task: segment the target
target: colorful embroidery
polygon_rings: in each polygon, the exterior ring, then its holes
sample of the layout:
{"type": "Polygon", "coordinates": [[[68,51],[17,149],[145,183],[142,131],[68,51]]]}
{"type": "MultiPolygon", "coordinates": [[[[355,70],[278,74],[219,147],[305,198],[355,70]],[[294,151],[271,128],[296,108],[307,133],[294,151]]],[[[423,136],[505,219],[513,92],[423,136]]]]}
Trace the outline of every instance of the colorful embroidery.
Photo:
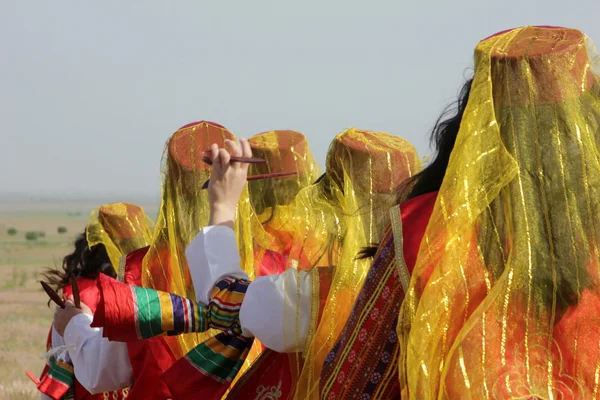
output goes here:
{"type": "Polygon", "coordinates": [[[281,380],[277,386],[265,387],[267,386],[259,386],[257,389],[257,395],[254,400],[276,400],[282,397],[281,380]]]}
{"type": "Polygon", "coordinates": [[[57,360],[52,356],[49,360],[49,370],[48,374],[54,379],[62,383],[67,386],[72,386],[74,379],[74,373],[73,366],[68,363],[57,360]]]}
{"type": "Polygon", "coordinates": [[[239,311],[245,293],[250,282],[246,280],[226,278],[217,283],[210,304],[205,307],[196,304],[192,301],[183,297],[160,291],[125,284],[114,280],[100,279],[101,299],[98,311],[91,326],[104,327],[104,336],[114,341],[135,341],[162,335],[175,335],[193,332],[205,332],[211,328],[241,334],[241,328],[239,322],[239,311]]]}
{"type": "Polygon", "coordinates": [[[391,227],[387,227],[375,260],[352,312],[338,342],[325,361],[322,373],[321,399],[357,399],[372,396],[368,398],[394,398],[399,396],[399,386],[397,376],[398,344],[395,330],[390,328],[395,326],[400,305],[404,296],[399,274],[396,266],[395,245],[391,227]]]}
{"type": "Polygon", "coordinates": [[[198,305],[186,298],[157,290],[138,287],[121,283],[114,280],[100,280],[101,298],[99,309],[94,318],[93,326],[103,326],[104,335],[111,340],[124,341],[135,341],[162,335],[174,335],[195,332],[205,332],[212,328],[224,331],[198,345],[171,366],[162,376],[164,381],[174,398],[184,398],[190,393],[195,393],[199,398],[218,399],[227,389],[239,371],[253,343],[253,339],[241,336],[241,328],[239,320],[239,311],[250,281],[232,278],[224,278],[215,285],[209,305],[205,307],[198,305]],[[182,382],[181,377],[187,378],[182,382]]]}

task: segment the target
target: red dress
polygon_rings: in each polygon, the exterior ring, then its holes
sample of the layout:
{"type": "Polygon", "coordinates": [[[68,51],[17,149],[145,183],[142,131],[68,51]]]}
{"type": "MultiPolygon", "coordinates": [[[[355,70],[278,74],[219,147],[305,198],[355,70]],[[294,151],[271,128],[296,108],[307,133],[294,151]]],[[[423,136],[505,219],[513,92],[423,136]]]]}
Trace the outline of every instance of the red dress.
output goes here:
{"type": "MultiPolygon", "coordinates": [[[[52,398],[58,400],[68,395],[70,389],[74,399],[98,399],[98,400],[107,398],[119,400],[127,398],[129,393],[129,389],[124,389],[119,391],[96,394],[91,394],[79,383],[75,376],[72,386],[66,384],[63,373],[70,369],[70,372],[73,372],[72,366],[61,364],[52,364],[57,360],[52,360],[50,364],[45,367],[40,378],[38,386],[38,390],[52,398]],[[55,371],[50,371],[51,367],[55,371]]],[[[77,280],[79,286],[81,301],[88,306],[95,313],[98,302],[99,291],[95,279],[79,278],[77,280]]],[[[64,296],[72,296],[72,290],[70,285],[66,285],[63,289],[64,296]]],[[[48,338],[48,350],[52,347],[51,339],[52,333],[51,328],[48,338]]]]}
{"type": "Polygon", "coordinates": [[[369,398],[400,399],[400,388],[398,378],[399,349],[396,329],[399,312],[405,293],[405,289],[415,264],[420,245],[437,197],[437,192],[416,197],[400,205],[400,209],[392,211],[401,214],[392,219],[392,225],[386,231],[364,285],[350,316],[334,348],[325,361],[321,376],[321,399],[360,399],[367,394],[369,398]],[[403,255],[395,254],[398,248],[402,249],[403,255]]]}
{"type": "MultiPolygon", "coordinates": [[[[163,380],[162,375],[176,360],[167,341],[171,340],[176,341],[176,337],[155,337],[149,339],[132,342],[127,342],[129,357],[132,366],[134,381],[129,393],[129,399],[149,399],[164,400],[172,397],[170,392],[163,380]]],[[[142,287],[142,262],[150,246],[129,253],[126,258],[123,277],[125,283],[142,287]]]]}
{"type": "MultiPolygon", "coordinates": [[[[269,349],[265,349],[258,358],[234,386],[228,395],[226,399],[245,399],[262,398],[292,399],[296,383],[296,378],[298,374],[297,368],[302,366],[302,359],[297,356],[293,353],[279,353],[269,349]]],[[[319,267],[317,270],[319,274],[319,299],[320,297],[319,319],[324,308],[331,284],[333,273],[332,268],[319,267]]]]}

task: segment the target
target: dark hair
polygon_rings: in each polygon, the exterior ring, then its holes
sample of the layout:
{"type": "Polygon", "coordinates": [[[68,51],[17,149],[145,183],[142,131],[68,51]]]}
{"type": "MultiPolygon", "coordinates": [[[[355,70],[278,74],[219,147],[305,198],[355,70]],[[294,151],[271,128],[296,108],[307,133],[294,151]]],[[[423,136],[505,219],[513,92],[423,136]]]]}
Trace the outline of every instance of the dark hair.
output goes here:
{"type": "Polygon", "coordinates": [[[262,217],[261,224],[266,224],[270,222],[274,216],[276,206],[285,206],[292,202],[292,201],[301,189],[301,184],[297,176],[293,176],[294,179],[268,179],[252,181],[248,182],[250,201],[257,215],[262,217]],[[266,219],[264,214],[268,212],[266,219]]]}
{"type": "MultiPolygon", "coordinates": [[[[423,194],[434,192],[439,190],[445,175],[448,164],[459,130],[462,118],[468,101],[472,83],[472,79],[468,79],[462,87],[459,93],[457,101],[447,106],[438,119],[433,127],[430,139],[430,144],[434,146],[436,151],[435,157],[431,163],[420,172],[407,180],[401,185],[398,195],[398,202],[400,203],[423,194]]],[[[374,244],[361,250],[357,256],[360,259],[370,258],[375,256],[378,246],[374,244]]]]}
{"type": "Polygon", "coordinates": [[[66,285],[70,283],[71,276],[88,278],[93,279],[97,278],[101,272],[116,279],[116,274],[104,245],[100,244],[94,245],[91,249],[88,245],[85,232],[78,236],[74,243],[76,249],[71,253],[63,258],[62,269],[52,268],[48,268],[42,275],[45,281],[56,289],[61,289],[66,285]]]}

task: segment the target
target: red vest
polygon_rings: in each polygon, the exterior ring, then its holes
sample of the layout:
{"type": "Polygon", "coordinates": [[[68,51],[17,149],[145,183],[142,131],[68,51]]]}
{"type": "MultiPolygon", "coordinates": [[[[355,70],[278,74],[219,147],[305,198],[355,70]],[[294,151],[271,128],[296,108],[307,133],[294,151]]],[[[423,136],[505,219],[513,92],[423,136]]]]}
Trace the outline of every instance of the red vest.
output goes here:
{"type": "MultiPolygon", "coordinates": [[[[298,360],[296,354],[292,353],[289,354],[276,352],[270,349],[264,349],[260,356],[252,365],[249,369],[234,386],[226,399],[248,399],[259,398],[264,399],[277,398],[283,400],[288,399],[294,393],[295,383],[295,377],[298,375],[296,369],[298,365],[302,368],[302,359],[298,360]],[[282,393],[281,398],[275,395],[282,393]]],[[[333,268],[320,267],[319,270],[319,319],[325,306],[332,280],[333,272],[333,268]]]]}
{"type": "MultiPolygon", "coordinates": [[[[118,400],[127,398],[129,390],[125,389],[121,391],[93,394],[89,393],[75,378],[73,390],[75,400],[100,400],[108,398],[118,400]]],[[[84,304],[88,305],[92,312],[95,312],[97,306],[99,293],[95,280],[84,278],[78,278],[77,280],[80,290],[80,296],[81,300],[84,304]]],[[[43,385],[44,381],[51,378],[47,375],[49,369],[45,368],[40,379],[41,384],[38,386],[41,392],[55,399],[60,399],[66,393],[60,393],[54,390],[54,385],[43,385]]],[[[63,293],[67,297],[72,295],[72,289],[70,285],[66,285],[63,289],[63,293]]],[[[48,340],[48,346],[51,346],[52,329],[50,329],[48,340]]]]}
{"type": "MultiPolygon", "coordinates": [[[[293,371],[297,364],[294,354],[280,354],[267,349],[261,356],[238,382],[229,394],[228,399],[269,398],[275,398],[277,394],[281,400],[293,398],[295,388],[297,371],[293,371]]],[[[403,242],[404,258],[409,274],[414,266],[422,238],[435,202],[437,193],[430,193],[413,199],[403,204],[400,210],[403,228],[405,233],[403,242]]],[[[349,385],[348,379],[337,379],[335,384],[345,389],[334,388],[330,393],[343,393],[340,398],[356,395],[356,391],[346,389],[350,387],[362,387],[358,385],[349,385]]],[[[347,358],[343,360],[342,370],[347,370],[361,362],[375,363],[381,360],[353,360],[347,358]]],[[[322,278],[321,283],[329,282],[320,289],[321,311],[323,310],[331,282],[322,278]]],[[[390,387],[384,391],[386,398],[399,398],[399,384],[394,387],[390,387]]],[[[365,305],[361,303],[361,298],[366,302],[374,299],[368,296],[360,296],[352,313],[362,310],[365,305]]],[[[358,328],[351,322],[352,316],[346,325],[342,334],[348,335],[358,328]]],[[[395,323],[380,332],[382,341],[388,338],[390,331],[395,329],[395,323]]],[[[400,286],[399,282],[368,282],[372,285],[381,285],[400,286]]],[[[398,304],[394,304],[392,314],[397,317],[401,298],[398,298],[398,304]]],[[[396,301],[390,297],[379,296],[376,300],[383,302],[396,301]]],[[[370,327],[371,319],[365,321],[363,327],[368,331],[370,327]]],[[[397,370],[393,379],[397,382],[397,370]]],[[[361,382],[362,377],[357,376],[357,381],[361,382]]],[[[356,346],[364,346],[363,342],[356,346]]],[[[397,339],[393,341],[397,346],[397,339]]],[[[361,293],[366,292],[364,287],[361,293]]]]}
{"type": "MultiPolygon", "coordinates": [[[[166,341],[167,340],[176,340],[176,337],[166,337],[162,336],[149,339],[132,342],[127,343],[129,356],[132,367],[134,378],[134,384],[130,390],[129,395],[129,399],[158,400],[164,400],[172,397],[170,392],[162,379],[162,375],[176,360],[166,341]]],[[[132,252],[127,255],[125,265],[123,277],[125,283],[138,286],[142,286],[142,265],[143,259],[150,247],[146,247],[132,252]]]]}

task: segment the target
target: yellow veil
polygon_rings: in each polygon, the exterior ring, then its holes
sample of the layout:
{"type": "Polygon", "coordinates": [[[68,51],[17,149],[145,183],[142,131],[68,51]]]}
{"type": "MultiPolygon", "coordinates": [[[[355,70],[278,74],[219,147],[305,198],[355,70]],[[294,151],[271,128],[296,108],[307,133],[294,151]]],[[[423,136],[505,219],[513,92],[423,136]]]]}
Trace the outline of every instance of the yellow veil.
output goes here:
{"type": "MultiPolygon", "coordinates": [[[[202,121],[186,125],[175,132],[167,142],[163,159],[163,176],[162,199],[155,227],[151,246],[143,261],[142,276],[143,286],[169,292],[194,299],[195,294],[185,255],[185,248],[208,222],[210,213],[207,195],[207,190],[201,190],[201,186],[210,176],[210,167],[201,160],[201,154],[214,143],[222,147],[226,139],[235,140],[235,136],[223,126],[210,122],[202,121]]],[[[242,265],[250,277],[253,277],[252,242],[250,225],[243,222],[249,220],[251,212],[247,190],[245,190],[238,205],[235,228],[242,265]]],[[[215,331],[204,334],[190,334],[177,336],[178,346],[170,346],[177,358],[182,356],[207,338],[215,334],[215,331]]]]}
{"type": "Polygon", "coordinates": [[[130,252],[149,245],[151,238],[151,232],[152,222],[141,207],[133,204],[125,203],[112,203],[103,205],[94,210],[90,214],[90,220],[86,229],[86,236],[89,247],[99,244],[104,244],[114,269],[117,274],[121,273],[120,262],[122,256],[126,255],[130,252]]]}
{"type": "Polygon", "coordinates": [[[587,399],[598,398],[600,369],[600,288],[598,284],[600,213],[600,91],[597,74],[600,61],[589,39],[576,29],[527,27],[503,32],[480,42],[475,49],[475,74],[470,95],[446,174],[423,240],[407,296],[401,308],[398,331],[402,354],[400,382],[411,399],[494,399],[498,398],[587,399]]]}
{"type": "Polygon", "coordinates": [[[421,168],[417,153],[410,143],[399,137],[380,132],[363,131],[352,128],[337,135],[329,148],[325,175],[315,184],[302,190],[297,197],[297,218],[299,219],[291,266],[315,272],[320,268],[331,268],[330,282],[319,282],[319,274],[312,273],[313,293],[312,317],[302,360],[298,359],[292,369],[298,371],[298,376],[295,399],[318,398],[321,369],[326,356],[333,346],[350,313],[353,304],[369,269],[370,260],[357,260],[358,251],[371,244],[378,242],[389,220],[389,210],[397,201],[397,188],[421,168]],[[325,284],[330,285],[326,296],[322,291],[325,284]]]}
{"type": "MultiPolygon", "coordinates": [[[[249,140],[254,157],[266,159],[267,164],[250,164],[249,176],[263,174],[286,172],[298,172],[292,176],[248,181],[248,190],[252,212],[246,213],[247,225],[251,230],[253,242],[253,254],[254,270],[257,276],[282,272],[287,265],[281,261],[286,258],[290,250],[295,232],[295,198],[300,190],[314,182],[320,173],[320,169],[310,150],[305,136],[299,132],[288,130],[274,130],[252,136],[249,140]],[[270,251],[282,256],[282,260],[264,256],[270,251]]],[[[262,344],[256,339],[242,367],[230,387],[234,387],[236,383],[252,365],[262,351],[262,344]]]]}
{"type": "Polygon", "coordinates": [[[253,136],[249,140],[254,156],[267,160],[267,164],[253,164],[250,168],[249,175],[285,172],[298,172],[293,176],[249,181],[248,186],[251,202],[258,223],[252,229],[255,245],[254,259],[255,265],[259,269],[266,249],[285,255],[289,252],[294,233],[295,199],[301,189],[313,183],[322,172],[311,152],[305,136],[298,132],[286,130],[274,130],[253,136]]]}

